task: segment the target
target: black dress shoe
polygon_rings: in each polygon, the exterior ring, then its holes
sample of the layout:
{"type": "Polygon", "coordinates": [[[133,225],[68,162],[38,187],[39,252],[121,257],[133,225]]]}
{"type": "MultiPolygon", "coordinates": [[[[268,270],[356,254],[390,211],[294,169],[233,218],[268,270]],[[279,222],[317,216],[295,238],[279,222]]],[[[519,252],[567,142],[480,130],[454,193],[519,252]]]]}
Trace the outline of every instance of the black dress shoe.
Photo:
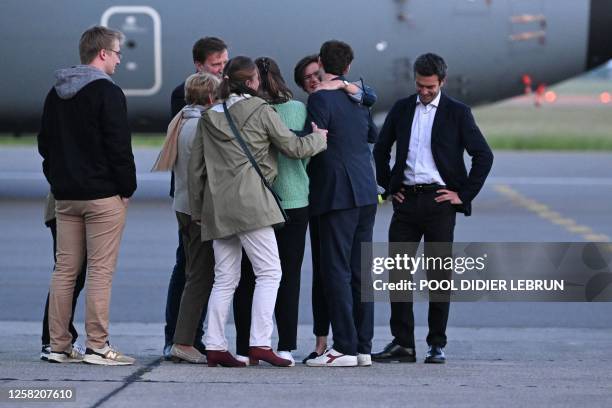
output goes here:
{"type": "Polygon", "coordinates": [[[377,353],[373,353],[371,356],[373,361],[385,363],[394,362],[410,362],[408,363],[416,362],[416,357],[414,348],[407,348],[396,344],[392,342],[387,345],[381,352],[377,353]]]}
{"type": "Polygon", "coordinates": [[[430,346],[429,350],[426,355],[424,362],[425,363],[440,364],[444,364],[446,361],[445,355],[442,347],[436,346],[430,346]]]}

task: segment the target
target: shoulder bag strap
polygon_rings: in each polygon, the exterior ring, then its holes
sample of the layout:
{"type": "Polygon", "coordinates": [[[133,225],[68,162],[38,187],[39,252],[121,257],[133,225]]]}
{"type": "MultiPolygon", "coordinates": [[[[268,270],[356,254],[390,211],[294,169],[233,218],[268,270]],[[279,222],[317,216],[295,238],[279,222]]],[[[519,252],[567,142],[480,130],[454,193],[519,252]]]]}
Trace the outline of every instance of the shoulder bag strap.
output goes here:
{"type": "Polygon", "coordinates": [[[260,177],[265,186],[272,194],[275,200],[278,205],[285,220],[285,221],[289,220],[285,212],[280,203],[281,199],[277,194],[272,188],[264,176],[260,168],[247,145],[236,126],[229,112],[226,102],[223,102],[223,106],[224,112],[229,124],[232,131],[235,137],[239,144],[251,163],[253,167],[256,171],[260,177]]]}

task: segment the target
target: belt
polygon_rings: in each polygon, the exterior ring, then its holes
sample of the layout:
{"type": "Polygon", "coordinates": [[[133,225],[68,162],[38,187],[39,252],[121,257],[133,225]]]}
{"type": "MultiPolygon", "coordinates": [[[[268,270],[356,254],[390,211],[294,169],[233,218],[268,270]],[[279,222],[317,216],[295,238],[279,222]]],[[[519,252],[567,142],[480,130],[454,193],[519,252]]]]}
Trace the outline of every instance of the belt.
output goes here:
{"type": "Polygon", "coordinates": [[[445,188],[447,187],[436,183],[432,183],[430,184],[425,184],[407,185],[403,185],[404,190],[409,193],[415,193],[434,192],[440,189],[445,188]]]}

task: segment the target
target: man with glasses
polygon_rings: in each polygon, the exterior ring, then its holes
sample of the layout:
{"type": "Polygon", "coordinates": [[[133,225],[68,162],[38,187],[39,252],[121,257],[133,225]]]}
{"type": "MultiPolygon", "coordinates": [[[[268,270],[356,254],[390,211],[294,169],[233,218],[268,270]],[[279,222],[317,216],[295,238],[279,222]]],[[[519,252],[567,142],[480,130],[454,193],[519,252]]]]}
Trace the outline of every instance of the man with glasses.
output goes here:
{"type": "Polygon", "coordinates": [[[122,52],[119,50],[110,49],[106,50],[114,53],[115,53],[120,60],[122,56],[122,52]]]}
{"type": "MultiPolygon", "coordinates": [[[[74,314],[78,298],[84,286],[87,268],[86,258],[83,262],[74,286],[72,304],[72,312],[69,324],[69,328],[72,338],[72,346],[82,355],[85,351],[84,347],[76,342],[78,334],[73,324],[74,314]]],[[[51,230],[53,242],[53,248],[54,262],[57,262],[56,256],[57,240],[57,223],[55,213],[55,199],[51,191],[47,196],[45,204],[45,225],[51,230]]],[[[46,300],[43,318],[43,327],[41,339],[42,341],[42,346],[40,358],[44,361],[48,361],[48,357],[51,350],[49,324],[49,294],[46,300]]],[[[120,60],[122,54],[120,50],[107,49],[106,51],[114,52],[120,60]]]]}
{"type": "Polygon", "coordinates": [[[123,36],[120,32],[96,25],[84,32],[79,43],[81,65],[56,71],[56,85],[49,92],[45,101],[37,147],[43,159],[43,171],[56,200],[55,211],[57,222],[57,262],[52,278],[49,299],[49,324],[51,350],[47,358],[49,362],[64,363],[83,362],[101,365],[131,365],[136,360],[123,354],[108,344],[109,310],[112,278],[114,273],[129,200],[136,189],[135,165],[131,145],[131,134],[128,126],[126,100],[122,90],[110,79],[120,61],[120,46],[123,36]],[[71,316],[74,287],[85,257],[87,262],[86,349],[84,356],[72,347],[69,326],[71,316]]]}

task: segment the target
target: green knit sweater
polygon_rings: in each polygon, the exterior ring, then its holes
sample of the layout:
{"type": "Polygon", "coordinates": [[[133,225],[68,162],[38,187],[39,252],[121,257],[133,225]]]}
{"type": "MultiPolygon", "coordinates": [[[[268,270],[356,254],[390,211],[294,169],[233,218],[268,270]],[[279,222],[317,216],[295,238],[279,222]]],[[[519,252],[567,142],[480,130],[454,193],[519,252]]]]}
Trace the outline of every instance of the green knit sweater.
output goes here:
{"type": "MultiPolygon", "coordinates": [[[[308,159],[293,159],[279,153],[278,160],[278,175],[272,187],[282,200],[281,203],[283,209],[292,209],[306,207],[308,206],[309,184],[309,179],[306,170],[308,159]]],[[[299,101],[291,100],[287,102],[273,106],[286,126],[290,129],[299,131],[303,129],[307,116],[307,111],[305,105],[299,101]]]]}

